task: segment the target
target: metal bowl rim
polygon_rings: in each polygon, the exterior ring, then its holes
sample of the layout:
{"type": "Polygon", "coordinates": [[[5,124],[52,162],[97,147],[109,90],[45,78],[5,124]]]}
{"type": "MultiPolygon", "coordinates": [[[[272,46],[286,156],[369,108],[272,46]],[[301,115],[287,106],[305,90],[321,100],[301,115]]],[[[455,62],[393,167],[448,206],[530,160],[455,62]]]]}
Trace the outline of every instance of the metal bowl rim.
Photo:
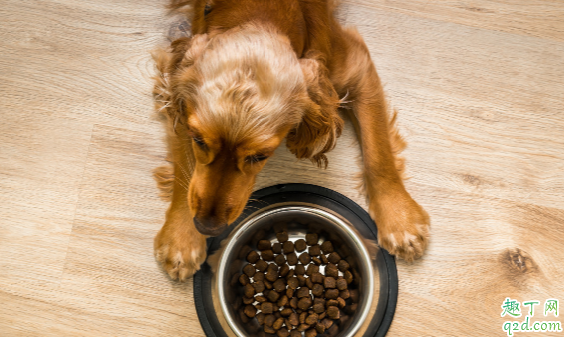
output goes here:
{"type": "MultiPolygon", "coordinates": [[[[230,233],[228,242],[222,252],[219,260],[217,276],[217,289],[220,300],[221,309],[225,316],[227,323],[236,335],[242,337],[247,336],[239,330],[232,317],[225,301],[225,296],[223,282],[225,275],[226,264],[230,253],[237,241],[236,239],[241,236],[245,229],[252,227],[253,224],[266,217],[279,213],[294,211],[312,213],[323,217],[335,225],[344,230],[355,244],[359,252],[367,269],[367,274],[371,276],[374,272],[371,259],[367,249],[362,240],[353,229],[354,227],[345,220],[338,217],[320,208],[309,206],[279,206],[274,205],[266,210],[258,211],[250,215],[244,220],[230,233]]],[[[374,289],[374,282],[373,277],[367,277],[368,281],[367,290],[363,295],[367,295],[364,300],[364,304],[361,314],[354,325],[347,330],[347,336],[353,336],[360,328],[368,315],[370,307],[368,304],[373,301],[374,289]]]]}

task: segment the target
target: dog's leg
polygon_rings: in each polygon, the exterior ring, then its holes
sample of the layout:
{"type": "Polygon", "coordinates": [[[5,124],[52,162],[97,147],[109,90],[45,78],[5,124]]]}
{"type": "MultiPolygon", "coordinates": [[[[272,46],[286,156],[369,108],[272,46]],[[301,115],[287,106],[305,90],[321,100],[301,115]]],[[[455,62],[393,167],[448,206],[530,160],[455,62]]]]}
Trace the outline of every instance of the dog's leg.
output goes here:
{"type": "Polygon", "coordinates": [[[206,237],[197,231],[193,223],[193,217],[187,203],[187,194],[190,170],[187,166],[188,161],[192,158],[187,158],[181,154],[191,153],[182,148],[190,144],[174,144],[174,138],[172,148],[176,148],[176,151],[172,151],[174,163],[174,183],[172,191],[171,204],[166,214],[166,218],[165,223],[154,239],[154,250],[156,258],[162,265],[165,271],[169,274],[172,279],[183,281],[187,278],[191,277],[199,268],[206,258],[206,237]]]}
{"type": "Polygon", "coordinates": [[[430,221],[427,213],[409,194],[404,187],[401,175],[403,164],[396,156],[403,146],[403,142],[394,127],[394,119],[390,118],[382,86],[365,44],[356,31],[345,31],[347,55],[343,70],[336,78],[337,85],[341,87],[338,91],[349,90],[353,119],[361,144],[363,171],[363,181],[369,204],[369,213],[378,225],[378,240],[380,245],[391,253],[407,261],[412,261],[422,256],[427,245],[430,221]]]}

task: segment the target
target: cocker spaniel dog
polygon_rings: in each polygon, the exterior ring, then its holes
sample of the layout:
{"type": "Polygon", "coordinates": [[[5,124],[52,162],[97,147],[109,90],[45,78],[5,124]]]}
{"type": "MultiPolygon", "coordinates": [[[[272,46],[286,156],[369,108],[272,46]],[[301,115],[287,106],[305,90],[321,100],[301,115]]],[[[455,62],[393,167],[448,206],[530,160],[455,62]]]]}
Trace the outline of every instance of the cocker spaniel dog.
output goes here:
{"type": "Polygon", "coordinates": [[[306,158],[321,167],[327,166],[326,153],[334,147],[344,125],[337,109],[345,104],[358,136],[362,150],[363,184],[368,201],[370,215],[378,225],[378,243],[391,253],[410,262],[423,254],[428,241],[429,217],[407,192],[402,182],[403,160],[397,156],[405,144],[394,127],[395,117],[389,114],[381,82],[364,41],[355,29],[341,27],[333,16],[335,0],[173,0],[170,8],[187,11],[192,19],[192,36],[174,40],[170,47],[155,54],[158,72],[154,92],[156,108],[166,119],[166,125],[170,165],[155,169],[155,176],[164,195],[171,201],[164,224],[154,241],[155,256],[172,279],[184,280],[197,271],[206,258],[206,236],[217,236],[242,213],[252,191],[256,176],[283,141],[296,158],[306,158]]]}

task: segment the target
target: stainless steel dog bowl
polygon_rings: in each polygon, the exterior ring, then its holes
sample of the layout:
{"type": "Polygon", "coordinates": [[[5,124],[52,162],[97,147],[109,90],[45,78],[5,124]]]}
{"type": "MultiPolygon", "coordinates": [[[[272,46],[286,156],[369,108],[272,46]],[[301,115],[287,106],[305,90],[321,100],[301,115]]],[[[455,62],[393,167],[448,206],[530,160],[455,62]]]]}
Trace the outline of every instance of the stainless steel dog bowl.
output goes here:
{"type": "Polygon", "coordinates": [[[311,185],[293,184],[272,187],[256,192],[251,199],[252,213],[243,215],[226,233],[209,241],[209,255],[208,262],[196,276],[194,282],[195,300],[198,314],[206,335],[216,337],[222,336],[236,337],[261,336],[265,335],[255,318],[246,324],[241,321],[240,312],[244,306],[241,302],[242,296],[242,288],[236,280],[246,262],[242,252],[245,246],[255,248],[258,240],[265,239],[275,241],[277,231],[286,230],[292,242],[305,237],[305,233],[317,233],[320,241],[331,240],[336,251],[347,260],[356,272],[355,281],[349,286],[353,289],[358,289],[360,294],[357,309],[347,322],[341,324],[337,337],[368,336],[384,336],[391,322],[395,308],[397,293],[397,275],[393,258],[386,252],[376,247],[375,226],[366,213],[357,205],[343,196],[332,191],[311,185]]]}

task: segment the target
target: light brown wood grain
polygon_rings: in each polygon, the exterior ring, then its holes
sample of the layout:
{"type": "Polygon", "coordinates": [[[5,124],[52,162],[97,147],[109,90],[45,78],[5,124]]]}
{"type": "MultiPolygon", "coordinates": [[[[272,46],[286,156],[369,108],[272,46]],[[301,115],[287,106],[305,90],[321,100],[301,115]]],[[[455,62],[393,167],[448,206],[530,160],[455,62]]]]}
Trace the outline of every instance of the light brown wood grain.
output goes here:
{"type": "MultiPolygon", "coordinates": [[[[162,224],[167,204],[160,200],[150,172],[164,161],[163,128],[153,117],[150,78],[153,72],[149,51],[167,42],[170,26],[178,27],[178,17],[167,17],[161,1],[19,1],[7,0],[0,9],[0,119],[0,336],[204,336],[194,310],[192,282],[178,283],[169,280],[153,259],[152,239],[162,224]]],[[[357,27],[366,40],[393,107],[400,111],[399,126],[407,140],[407,189],[432,217],[432,240],[425,257],[411,265],[398,261],[400,292],[396,315],[388,336],[503,336],[500,306],[505,296],[522,300],[554,298],[564,299],[563,266],[564,218],[564,3],[557,1],[384,1],[344,0],[338,12],[340,21],[357,27]]],[[[259,177],[256,188],[282,183],[297,182],[321,185],[344,194],[365,207],[364,196],[356,189],[359,151],[349,123],[335,150],[329,154],[329,169],[322,171],[305,161],[298,161],[284,148],[278,149],[259,177]]]]}

